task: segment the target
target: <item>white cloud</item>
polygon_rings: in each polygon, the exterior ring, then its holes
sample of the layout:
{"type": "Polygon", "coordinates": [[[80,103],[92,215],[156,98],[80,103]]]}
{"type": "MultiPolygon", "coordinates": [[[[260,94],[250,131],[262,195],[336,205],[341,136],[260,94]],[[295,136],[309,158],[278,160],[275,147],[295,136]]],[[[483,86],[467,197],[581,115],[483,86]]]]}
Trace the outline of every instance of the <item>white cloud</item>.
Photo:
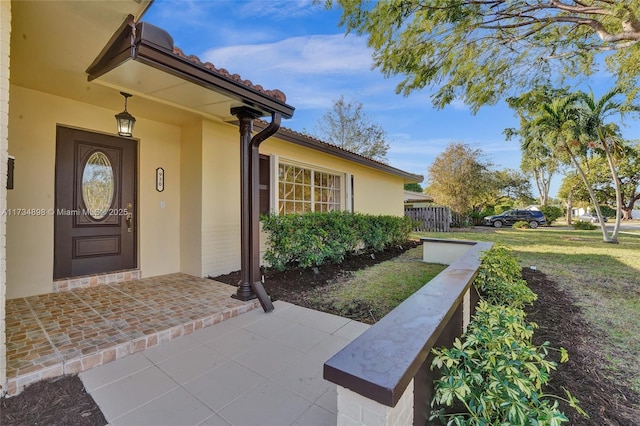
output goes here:
{"type": "Polygon", "coordinates": [[[468,105],[462,100],[457,98],[451,102],[448,106],[454,109],[454,110],[463,111],[468,111],[469,109],[468,105]]]}
{"type": "Polygon", "coordinates": [[[172,26],[171,24],[176,22],[193,27],[205,27],[206,25],[202,18],[203,15],[210,13],[211,5],[204,2],[191,0],[183,0],[179,1],[168,1],[154,4],[147,12],[143,19],[146,20],[146,16],[153,14],[155,23],[163,28],[172,26]]]}
{"type": "Polygon", "coordinates": [[[317,35],[293,37],[272,43],[241,45],[212,49],[203,53],[201,59],[217,64],[224,64],[224,67],[242,74],[266,74],[276,72],[291,74],[316,75],[348,73],[369,72],[372,60],[370,51],[366,46],[366,42],[363,38],[351,35],[337,34],[333,35],[317,35]]]}

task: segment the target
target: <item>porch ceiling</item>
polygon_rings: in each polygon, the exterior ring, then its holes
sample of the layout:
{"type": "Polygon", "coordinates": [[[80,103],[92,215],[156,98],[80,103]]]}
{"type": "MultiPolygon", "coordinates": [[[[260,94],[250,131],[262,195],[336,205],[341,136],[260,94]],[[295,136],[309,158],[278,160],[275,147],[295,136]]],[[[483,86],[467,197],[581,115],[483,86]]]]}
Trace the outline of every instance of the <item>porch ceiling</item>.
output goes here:
{"type": "MultiPolygon", "coordinates": [[[[116,84],[99,84],[87,81],[87,68],[129,15],[139,18],[150,4],[150,0],[97,0],[93,1],[12,1],[11,57],[11,84],[99,106],[116,111],[122,110],[123,102],[118,90],[130,91],[128,87],[116,84]]],[[[151,119],[177,125],[193,120],[193,112],[140,96],[130,102],[130,107],[136,116],[142,116],[151,119]]],[[[149,76],[137,73],[135,77],[140,81],[150,80],[149,76]]]]}
{"type": "Polygon", "coordinates": [[[235,120],[238,119],[230,114],[231,107],[243,105],[241,102],[235,101],[227,96],[210,90],[205,90],[200,86],[188,82],[181,78],[150,67],[142,63],[134,61],[129,61],[93,81],[105,86],[123,90],[141,97],[152,99],[157,102],[177,108],[190,111],[196,114],[216,119],[235,120]]]}

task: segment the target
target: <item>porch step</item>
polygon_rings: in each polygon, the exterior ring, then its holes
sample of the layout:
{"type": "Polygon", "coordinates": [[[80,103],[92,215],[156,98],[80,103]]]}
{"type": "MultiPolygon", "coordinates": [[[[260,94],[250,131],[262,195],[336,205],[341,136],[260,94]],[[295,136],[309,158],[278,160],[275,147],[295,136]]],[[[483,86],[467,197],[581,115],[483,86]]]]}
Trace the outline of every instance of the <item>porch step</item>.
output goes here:
{"type": "Polygon", "coordinates": [[[77,289],[94,287],[99,285],[119,283],[140,279],[141,277],[141,271],[138,269],[131,269],[102,274],[95,274],[54,280],[52,284],[52,292],[56,293],[66,291],[77,289]]]}

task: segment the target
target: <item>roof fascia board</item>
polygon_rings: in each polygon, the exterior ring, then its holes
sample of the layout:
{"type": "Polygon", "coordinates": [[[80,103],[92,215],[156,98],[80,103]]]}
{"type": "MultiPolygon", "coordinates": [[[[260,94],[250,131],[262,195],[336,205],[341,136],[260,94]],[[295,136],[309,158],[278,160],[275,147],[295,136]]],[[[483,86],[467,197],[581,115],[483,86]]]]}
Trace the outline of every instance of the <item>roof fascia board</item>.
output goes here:
{"type": "Polygon", "coordinates": [[[96,79],[130,59],[143,63],[149,66],[168,73],[205,88],[219,92],[259,110],[267,115],[278,113],[284,118],[292,118],[295,108],[230,78],[216,74],[205,68],[173,52],[173,41],[171,37],[166,31],[147,23],[141,22],[134,26],[131,14],[110,40],[108,44],[87,70],[89,82],[96,79]]]}
{"type": "Polygon", "coordinates": [[[88,81],[91,81],[105,74],[120,65],[133,56],[133,31],[135,27],[134,16],[129,14],[118,29],[112,36],[99,54],[86,71],[88,75],[88,81]]]}

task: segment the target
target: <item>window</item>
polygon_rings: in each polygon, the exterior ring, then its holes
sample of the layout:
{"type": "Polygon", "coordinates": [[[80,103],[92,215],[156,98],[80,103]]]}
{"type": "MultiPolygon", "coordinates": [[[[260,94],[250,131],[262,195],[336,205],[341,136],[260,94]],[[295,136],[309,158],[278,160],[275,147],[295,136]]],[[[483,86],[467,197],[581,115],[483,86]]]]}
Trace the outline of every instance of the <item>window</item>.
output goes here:
{"type": "Polygon", "coordinates": [[[314,212],[322,212],[340,210],[342,202],[341,189],[341,176],[327,172],[307,169],[302,167],[281,163],[278,168],[279,214],[314,212]]]}
{"type": "Polygon", "coordinates": [[[270,157],[263,155],[259,155],[259,210],[260,214],[270,214],[270,199],[271,195],[270,188],[270,157]]]}

